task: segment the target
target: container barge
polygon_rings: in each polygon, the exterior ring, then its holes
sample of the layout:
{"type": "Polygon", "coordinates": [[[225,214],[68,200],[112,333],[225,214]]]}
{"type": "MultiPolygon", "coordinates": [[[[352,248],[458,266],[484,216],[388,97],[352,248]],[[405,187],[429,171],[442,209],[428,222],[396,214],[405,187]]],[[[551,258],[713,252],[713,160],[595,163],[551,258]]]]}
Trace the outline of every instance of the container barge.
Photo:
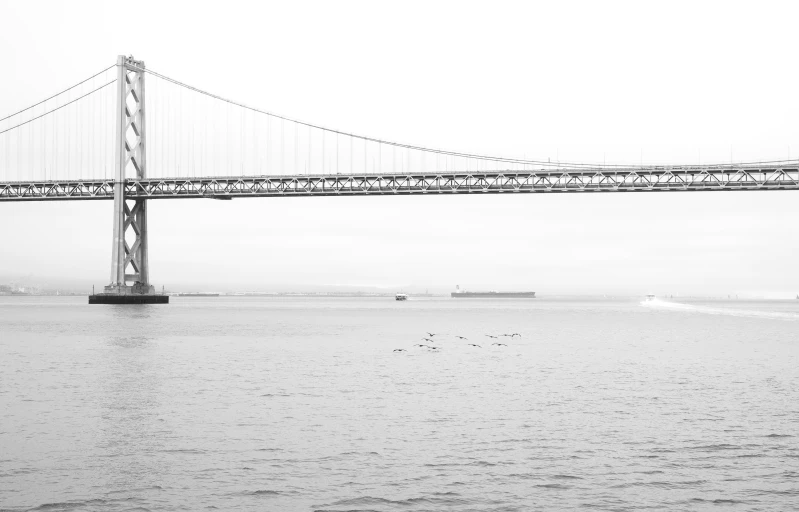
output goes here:
{"type": "Polygon", "coordinates": [[[456,291],[451,293],[451,298],[536,298],[536,292],[501,292],[497,291],[475,292],[461,291],[459,287],[457,287],[456,291]]]}

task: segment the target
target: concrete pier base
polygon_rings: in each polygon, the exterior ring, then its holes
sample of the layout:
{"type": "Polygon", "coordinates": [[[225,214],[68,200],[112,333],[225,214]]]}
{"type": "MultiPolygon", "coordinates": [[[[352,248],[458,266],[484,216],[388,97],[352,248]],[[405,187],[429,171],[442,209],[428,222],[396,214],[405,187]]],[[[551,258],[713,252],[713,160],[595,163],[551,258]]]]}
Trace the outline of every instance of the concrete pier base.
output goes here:
{"type": "Polygon", "coordinates": [[[103,293],[99,294],[89,295],[89,304],[169,304],[169,295],[146,295],[134,294],[130,295],[108,294],[103,293]]]}
{"type": "Polygon", "coordinates": [[[103,293],[89,295],[89,304],[169,304],[169,295],[156,294],[153,286],[141,283],[136,283],[133,285],[109,285],[104,287],[103,293]]]}

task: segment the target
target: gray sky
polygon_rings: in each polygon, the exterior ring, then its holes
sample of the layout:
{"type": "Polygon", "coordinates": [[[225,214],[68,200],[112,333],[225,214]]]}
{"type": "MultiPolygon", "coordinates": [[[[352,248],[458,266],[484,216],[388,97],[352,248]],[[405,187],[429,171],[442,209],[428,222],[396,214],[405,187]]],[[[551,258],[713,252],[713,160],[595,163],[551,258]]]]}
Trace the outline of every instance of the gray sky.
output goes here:
{"type": "MultiPolygon", "coordinates": [[[[145,60],[149,68],[199,87],[276,113],[366,135],[420,145],[503,156],[601,163],[702,163],[799,157],[795,23],[798,9],[791,2],[685,2],[641,3],[545,2],[251,3],[143,2],[138,26],[128,5],[109,2],[0,2],[0,60],[4,67],[0,90],[0,117],[34,103],[113,63],[120,52],[145,60]]],[[[395,287],[530,289],[543,293],[799,293],[799,267],[792,261],[799,252],[799,192],[755,192],[447,197],[400,197],[150,201],[150,274],[156,287],[267,289],[328,284],[395,287]]],[[[43,283],[64,275],[83,283],[107,284],[111,249],[111,202],[64,202],[0,204],[0,276],[35,274],[43,283]]]]}

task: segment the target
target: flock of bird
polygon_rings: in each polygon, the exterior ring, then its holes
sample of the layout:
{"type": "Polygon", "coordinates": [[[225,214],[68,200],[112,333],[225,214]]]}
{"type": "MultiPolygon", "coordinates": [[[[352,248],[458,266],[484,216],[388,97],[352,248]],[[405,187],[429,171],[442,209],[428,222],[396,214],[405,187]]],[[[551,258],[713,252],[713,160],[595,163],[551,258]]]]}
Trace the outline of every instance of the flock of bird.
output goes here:
{"type": "MultiPolygon", "coordinates": [[[[444,334],[427,332],[427,337],[422,337],[422,340],[428,342],[428,344],[418,343],[414,344],[413,347],[426,348],[432,351],[437,351],[442,347],[431,345],[434,343],[438,343],[442,340],[441,336],[447,336],[444,334]],[[440,338],[434,339],[437,335],[440,338]]],[[[521,338],[521,334],[517,333],[513,333],[511,334],[506,334],[494,335],[486,334],[485,336],[491,339],[497,340],[504,337],[513,338],[517,336],[521,338]]],[[[492,342],[490,346],[507,347],[507,343],[496,342],[492,342]]],[[[458,335],[454,335],[455,338],[465,341],[469,341],[469,338],[458,335]]],[[[478,348],[482,348],[482,345],[474,343],[467,343],[467,345],[478,348]]],[[[405,352],[408,350],[401,348],[393,349],[394,352],[405,352]]]]}

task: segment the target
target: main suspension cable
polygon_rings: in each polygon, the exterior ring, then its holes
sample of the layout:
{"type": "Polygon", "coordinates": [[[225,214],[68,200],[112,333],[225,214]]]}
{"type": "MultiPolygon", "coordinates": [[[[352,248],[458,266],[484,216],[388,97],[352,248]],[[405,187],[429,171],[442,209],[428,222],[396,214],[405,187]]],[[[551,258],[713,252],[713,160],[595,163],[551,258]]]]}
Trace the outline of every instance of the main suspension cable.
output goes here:
{"type": "Polygon", "coordinates": [[[101,90],[109,85],[116,83],[116,79],[115,79],[97,88],[58,107],[44,113],[38,116],[31,118],[26,121],[10,127],[0,132],[2,134],[10,131],[22,126],[26,125],[51,113],[55,112],[80,100],[101,90]]]}
{"type": "MultiPolygon", "coordinates": [[[[177,80],[157,72],[149,68],[145,69],[134,66],[128,65],[131,69],[141,72],[148,73],[179,86],[214,99],[245,109],[271,117],[306,127],[358,139],[369,142],[411,150],[467,159],[526,165],[536,165],[560,168],[566,167],[602,170],[623,169],[666,169],[676,167],[709,168],[727,167],[731,164],[720,163],[689,165],[682,166],[676,165],[651,164],[647,165],[623,164],[606,164],[532,160],[491,156],[443,150],[379,139],[334,129],[298,120],[262,110],[206,91],[177,80]]],[[[799,164],[799,159],[740,162],[730,165],[737,166],[772,164],[799,164]]]]}
{"type": "Polygon", "coordinates": [[[106,72],[116,66],[116,63],[103,70],[80,82],[58,93],[53,95],[48,98],[15,113],[9,115],[1,119],[0,120],[1,121],[8,119],[33,108],[44,103],[81,85],[106,72]]]}
{"type": "MultiPolygon", "coordinates": [[[[128,67],[139,72],[148,73],[179,86],[226,103],[255,112],[285,121],[305,126],[309,128],[351,137],[370,142],[412,150],[471,159],[510,163],[549,166],[563,165],[563,163],[500,157],[442,150],[374,138],[325,127],[265,111],[206,91],[174,79],[148,68],[139,68],[135,66],[128,65],[128,67]]],[[[591,164],[569,163],[568,165],[579,167],[602,167],[591,164]]],[[[632,165],[628,167],[639,167],[632,165]]]]}

